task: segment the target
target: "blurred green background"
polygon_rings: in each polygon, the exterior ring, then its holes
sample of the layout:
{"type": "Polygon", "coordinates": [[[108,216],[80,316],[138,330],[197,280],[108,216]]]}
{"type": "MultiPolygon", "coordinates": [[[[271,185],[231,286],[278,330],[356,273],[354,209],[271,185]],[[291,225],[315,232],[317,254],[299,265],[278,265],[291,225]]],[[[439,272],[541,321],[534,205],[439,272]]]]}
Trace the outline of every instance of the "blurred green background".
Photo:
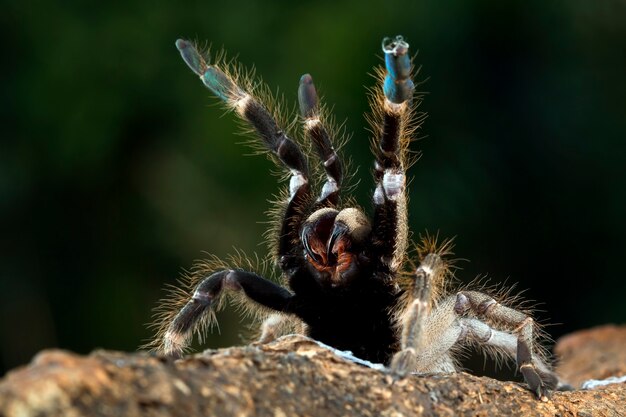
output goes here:
{"type": "MultiPolygon", "coordinates": [[[[248,1],[176,3],[140,0],[132,2],[3,2],[0,25],[3,58],[0,167],[0,371],[22,364],[43,348],[59,347],[85,353],[97,348],[133,350],[151,335],[145,326],[165,284],[171,283],[205,251],[223,256],[237,249],[265,254],[262,235],[269,197],[277,190],[276,179],[266,173],[273,167],[264,157],[248,157],[233,116],[222,111],[179,57],[173,43],[178,37],[205,40],[228,51],[247,67],[254,65],[273,91],[278,89],[294,104],[299,76],[309,71],[337,117],[354,136],[345,149],[359,166],[356,195],[366,208],[374,186],[369,174],[372,164],[363,114],[368,110],[364,87],[374,84],[368,73],[380,62],[382,37],[403,34],[416,52],[427,96],[421,108],[430,114],[421,132],[428,137],[413,146],[425,154],[412,170],[410,219],[413,232],[438,231],[444,236],[457,236],[457,256],[469,259],[458,274],[465,283],[482,273],[497,281],[518,282],[526,297],[542,303],[537,317],[554,325],[546,329],[553,336],[606,322],[626,322],[626,278],[622,269],[626,252],[626,2],[576,0],[511,2],[483,1],[325,1],[312,3],[248,1]]],[[[214,334],[206,344],[212,347],[239,344],[245,330],[236,313],[228,309],[220,315],[221,335],[214,334]]]]}

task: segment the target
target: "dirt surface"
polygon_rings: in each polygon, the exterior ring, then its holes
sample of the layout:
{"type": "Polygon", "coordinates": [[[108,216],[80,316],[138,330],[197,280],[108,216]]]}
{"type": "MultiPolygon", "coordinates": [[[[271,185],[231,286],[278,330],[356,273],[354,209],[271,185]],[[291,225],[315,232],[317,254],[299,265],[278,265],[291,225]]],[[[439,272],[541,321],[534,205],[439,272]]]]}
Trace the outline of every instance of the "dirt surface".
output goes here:
{"type": "MultiPolygon", "coordinates": [[[[87,356],[56,350],[42,351],[28,366],[11,371],[0,383],[0,417],[56,416],[273,416],[498,416],[626,416],[626,383],[606,385],[595,389],[553,393],[549,402],[539,402],[521,383],[505,382],[465,374],[413,376],[397,379],[385,372],[355,364],[300,336],[288,336],[266,346],[249,346],[211,351],[175,361],[146,354],[97,351],[87,356]]],[[[624,346],[626,326],[583,331],[565,338],[556,348],[563,356],[561,369],[577,383],[583,379],[607,377],[612,370],[625,375],[624,346]]]]}

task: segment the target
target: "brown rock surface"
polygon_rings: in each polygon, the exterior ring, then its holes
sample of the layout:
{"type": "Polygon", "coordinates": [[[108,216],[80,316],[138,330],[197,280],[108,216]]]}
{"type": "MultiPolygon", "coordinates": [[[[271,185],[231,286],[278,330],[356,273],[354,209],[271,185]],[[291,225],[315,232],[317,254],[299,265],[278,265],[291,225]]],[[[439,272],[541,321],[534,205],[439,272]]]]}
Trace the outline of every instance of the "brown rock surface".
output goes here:
{"type": "Polygon", "coordinates": [[[583,381],[590,379],[603,379],[613,376],[621,376],[626,375],[626,326],[606,325],[573,333],[561,338],[555,348],[555,353],[561,360],[558,370],[560,376],[574,386],[579,388],[583,381]]]}
{"type": "MultiPolygon", "coordinates": [[[[87,357],[57,350],[43,351],[27,366],[10,372],[0,383],[0,417],[58,416],[304,416],[551,416],[626,416],[626,384],[615,384],[588,391],[556,392],[548,403],[539,402],[520,383],[499,381],[463,373],[448,375],[414,376],[396,380],[386,373],[349,362],[312,342],[297,336],[289,336],[269,345],[240,347],[207,352],[176,361],[141,353],[133,354],[98,350],[87,357]]],[[[581,342],[571,342],[567,339],[558,345],[565,357],[561,368],[569,371],[572,361],[580,361],[579,354],[587,355],[587,350],[579,348],[581,342]]],[[[607,338],[608,345],[603,342],[597,345],[609,352],[620,350],[615,346],[609,346],[611,338],[607,338]]],[[[626,327],[615,328],[622,339],[626,336],[626,327]]],[[[598,378],[607,373],[603,372],[585,374],[598,378]]],[[[614,365],[614,369],[625,369],[623,363],[614,365]]],[[[572,371],[572,376],[583,376],[582,372],[572,371]]],[[[624,360],[623,355],[609,357],[624,360]]],[[[582,335],[594,339],[593,333],[582,335]]],[[[609,369],[608,360],[602,365],[609,369]]]]}

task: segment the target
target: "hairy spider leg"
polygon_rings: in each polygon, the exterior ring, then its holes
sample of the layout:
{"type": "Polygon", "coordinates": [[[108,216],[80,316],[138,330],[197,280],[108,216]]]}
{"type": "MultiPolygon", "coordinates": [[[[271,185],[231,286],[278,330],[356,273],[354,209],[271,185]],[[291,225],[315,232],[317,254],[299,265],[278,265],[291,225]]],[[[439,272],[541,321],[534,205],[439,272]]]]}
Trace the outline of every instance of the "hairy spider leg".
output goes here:
{"type": "MultiPolygon", "coordinates": [[[[289,198],[281,228],[278,246],[278,255],[281,260],[294,252],[293,244],[298,238],[298,229],[305,211],[305,206],[309,201],[309,192],[308,169],[306,158],[297,144],[285,134],[266,108],[253,96],[235,83],[228,74],[216,66],[208,64],[191,43],[184,40],[177,40],[176,45],[184,61],[201,79],[204,85],[255,129],[266,148],[276,156],[291,173],[289,192],[289,198]]],[[[291,312],[289,306],[293,295],[286,289],[254,273],[241,270],[220,270],[204,278],[196,285],[193,295],[180,311],[173,317],[169,325],[163,330],[161,346],[165,354],[180,355],[188,345],[195,329],[209,318],[223,290],[242,291],[252,300],[267,308],[280,312],[291,312]]]]}
{"type": "Polygon", "coordinates": [[[549,390],[556,388],[559,382],[558,378],[538,356],[533,352],[534,340],[534,320],[524,313],[503,305],[486,294],[475,291],[462,291],[457,294],[454,309],[455,313],[461,315],[470,310],[479,318],[483,318],[502,323],[509,326],[514,326],[513,334],[496,330],[479,320],[473,320],[481,324],[476,326],[474,333],[482,343],[499,348],[511,357],[515,357],[517,365],[529,387],[540,399],[547,400],[549,390]]]}
{"type": "Polygon", "coordinates": [[[539,399],[546,400],[550,390],[556,388],[559,383],[558,377],[553,373],[539,355],[533,353],[533,319],[522,312],[500,304],[486,294],[475,291],[462,291],[443,300],[432,311],[429,303],[432,279],[444,265],[436,254],[428,254],[415,273],[415,286],[412,294],[413,300],[406,309],[401,319],[402,323],[401,350],[394,355],[389,368],[401,375],[411,372],[454,372],[456,367],[450,353],[457,346],[465,342],[471,342],[481,349],[495,354],[500,353],[517,359],[518,367],[530,389],[539,399]],[[486,319],[515,329],[511,332],[500,330],[485,322],[486,319]],[[466,313],[474,315],[468,317],[466,313]]]}
{"type": "Polygon", "coordinates": [[[189,344],[194,331],[219,300],[220,295],[224,289],[235,291],[242,291],[252,300],[264,306],[277,311],[286,311],[293,296],[288,290],[254,273],[240,270],[223,270],[214,273],[204,279],[197,285],[191,298],[172,320],[163,335],[162,347],[165,354],[179,356],[189,344]]]}
{"type": "Polygon", "coordinates": [[[324,184],[320,195],[313,210],[327,206],[337,206],[339,199],[339,195],[343,177],[342,164],[334,148],[328,131],[323,122],[317,92],[311,75],[306,74],[301,77],[298,92],[299,105],[301,114],[304,120],[304,129],[307,136],[312,142],[317,153],[323,164],[327,178],[324,184]]]}
{"type": "Polygon", "coordinates": [[[289,199],[285,211],[278,244],[278,255],[279,259],[290,252],[294,242],[298,240],[298,227],[303,219],[310,192],[307,161],[299,146],[282,130],[265,106],[257,99],[237,85],[226,73],[216,66],[207,64],[192,43],[179,39],[176,45],[186,63],[201,79],[204,85],[208,88],[230,108],[234,110],[241,118],[252,126],[259,136],[267,149],[275,155],[291,173],[289,189],[289,199]]]}
{"type": "Polygon", "coordinates": [[[398,36],[393,40],[386,38],[383,41],[382,47],[385,54],[385,62],[387,74],[384,80],[383,89],[386,98],[391,102],[397,104],[401,104],[412,99],[414,91],[414,84],[411,78],[411,73],[412,65],[410,57],[407,53],[409,46],[404,40],[402,36],[398,36]]]}
{"type": "Polygon", "coordinates": [[[373,229],[372,234],[377,254],[389,268],[391,272],[396,272],[402,264],[405,255],[408,237],[407,210],[407,201],[405,193],[408,145],[410,141],[412,108],[414,85],[410,77],[412,66],[408,53],[409,45],[400,35],[393,39],[385,38],[382,47],[385,54],[386,72],[383,83],[383,96],[375,95],[373,107],[379,113],[374,127],[376,135],[372,148],[376,159],[374,175],[375,180],[373,229]]]}
{"type": "Polygon", "coordinates": [[[453,361],[446,351],[437,352],[433,355],[428,353],[432,336],[428,321],[432,308],[431,302],[433,293],[433,281],[438,281],[435,277],[446,272],[446,266],[440,255],[433,253],[428,253],[415,271],[413,288],[409,290],[409,303],[400,318],[401,334],[401,350],[394,355],[390,364],[391,370],[401,375],[419,370],[423,370],[423,361],[433,362],[437,364],[433,372],[454,371],[453,361]]]}

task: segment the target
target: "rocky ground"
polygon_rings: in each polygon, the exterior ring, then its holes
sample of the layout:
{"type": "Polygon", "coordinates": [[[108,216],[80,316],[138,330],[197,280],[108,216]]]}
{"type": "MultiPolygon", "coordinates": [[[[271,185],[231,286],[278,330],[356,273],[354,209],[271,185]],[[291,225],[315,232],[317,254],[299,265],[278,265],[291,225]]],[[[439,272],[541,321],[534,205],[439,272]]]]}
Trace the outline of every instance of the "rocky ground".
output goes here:
{"type": "MultiPolygon", "coordinates": [[[[626,416],[626,382],[567,392],[554,392],[549,402],[538,402],[522,383],[501,381],[467,374],[411,376],[397,380],[385,372],[353,363],[307,339],[297,336],[288,336],[268,345],[238,347],[207,352],[176,361],[141,353],[98,351],[86,356],[58,350],[43,351],[28,365],[8,373],[0,383],[0,417],[59,416],[274,416],[499,416],[626,416]]],[[[555,347],[562,359],[557,372],[578,387],[586,380],[626,375],[626,326],[605,326],[565,336],[555,347]]]]}

